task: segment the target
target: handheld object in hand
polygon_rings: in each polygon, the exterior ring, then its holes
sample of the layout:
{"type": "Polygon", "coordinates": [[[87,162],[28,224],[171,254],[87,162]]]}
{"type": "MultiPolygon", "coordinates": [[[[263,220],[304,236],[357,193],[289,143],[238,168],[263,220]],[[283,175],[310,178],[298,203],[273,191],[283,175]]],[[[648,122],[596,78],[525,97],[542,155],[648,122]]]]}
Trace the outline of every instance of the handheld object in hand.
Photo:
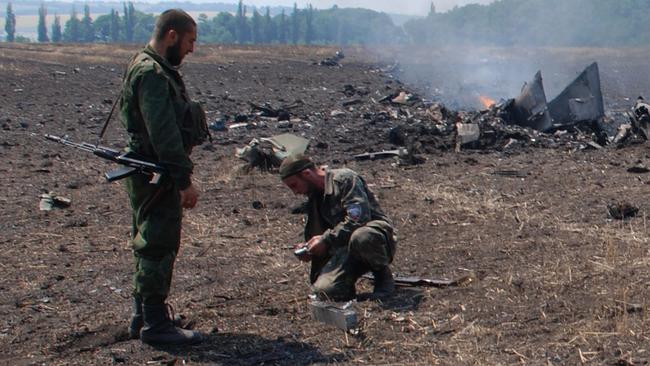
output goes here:
{"type": "Polygon", "coordinates": [[[306,246],[304,247],[299,248],[294,251],[294,255],[299,256],[301,256],[307,253],[308,253],[308,249],[306,246]]]}

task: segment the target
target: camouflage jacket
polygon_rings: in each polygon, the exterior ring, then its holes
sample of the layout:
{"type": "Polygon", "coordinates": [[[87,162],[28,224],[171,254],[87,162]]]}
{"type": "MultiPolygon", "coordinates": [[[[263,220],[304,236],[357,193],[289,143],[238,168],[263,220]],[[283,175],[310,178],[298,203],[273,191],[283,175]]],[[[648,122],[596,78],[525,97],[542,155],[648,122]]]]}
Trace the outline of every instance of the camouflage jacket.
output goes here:
{"type": "Polygon", "coordinates": [[[133,58],[125,75],[120,103],[121,118],[129,136],[129,149],[164,166],[169,171],[169,176],[179,190],[185,189],[191,184],[190,178],[193,168],[189,155],[192,146],[188,146],[183,131],[191,101],[188,96],[181,75],[169,62],[158,54],[151,46],[147,46],[133,58]]]}
{"type": "Polygon", "coordinates": [[[310,196],[308,206],[308,216],[305,228],[305,241],[316,235],[322,235],[322,240],[328,244],[331,252],[337,248],[346,246],[353,232],[358,228],[373,220],[381,220],[392,226],[391,222],[381,209],[374,195],[369,189],[363,179],[355,172],[349,169],[327,169],[325,175],[325,184],[323,193],[310,196]]]}

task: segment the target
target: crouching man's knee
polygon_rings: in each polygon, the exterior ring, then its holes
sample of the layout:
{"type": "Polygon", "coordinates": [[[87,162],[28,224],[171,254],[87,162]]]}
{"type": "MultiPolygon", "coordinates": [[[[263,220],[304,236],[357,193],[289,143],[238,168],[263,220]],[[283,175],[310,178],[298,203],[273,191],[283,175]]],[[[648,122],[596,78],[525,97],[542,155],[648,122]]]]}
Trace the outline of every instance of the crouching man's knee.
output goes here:
{"type": "Polygon", "coordinates": [[[320,276],[311,286],[312,293],[314,293],[320,300],[329,301],[347,301],[352,299],[356,296],[355,285],[343,282],[333,282],[328,279],[327,276],[320,276]]]}
{"type": "Polygon", "coordinates": [[[367,225],[354,231],[349,242],[349,249],[350,253],[360,260],[373,270],[379,270],[389,265],[392,261],[391,243],[387,239],[385,234],[379,229],[371,225],[367,225]]]}

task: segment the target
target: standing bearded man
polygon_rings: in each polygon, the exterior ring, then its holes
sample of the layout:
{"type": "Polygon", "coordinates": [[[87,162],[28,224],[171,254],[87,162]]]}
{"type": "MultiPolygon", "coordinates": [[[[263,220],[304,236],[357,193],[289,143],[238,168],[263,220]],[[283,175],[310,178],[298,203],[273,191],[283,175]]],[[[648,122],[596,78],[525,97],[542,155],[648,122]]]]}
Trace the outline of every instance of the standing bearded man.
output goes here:
{"type": "Polygon", "coordinates": [[[171,284],[174,263],[180,246],[183,209],[195,208],[199,194],[192,183],[193,164],[189,156],[193,147],[203,143],[208,136],[204,112],[199,104],[190,100],[178,68],[187,54],[192,52],[197,38],[197,26],[192,17],[182,10],[172,9],[164,12],[158,17],[151,39],[147,46],[132,59],[125,75],[120,103],[121,117],[129,137],[128,150],[164,167],[167,171],[155,185],[146,174],[134,174],[126,179],[126,188],[132,209],[132,243],[135,265],[133,298],[135,307],[129,330],[131,338],[140,338],[142,342],[156,344],[186,344],[199,342],[203,338],[196,332],[175,327],[166,303],[171,284]]]}

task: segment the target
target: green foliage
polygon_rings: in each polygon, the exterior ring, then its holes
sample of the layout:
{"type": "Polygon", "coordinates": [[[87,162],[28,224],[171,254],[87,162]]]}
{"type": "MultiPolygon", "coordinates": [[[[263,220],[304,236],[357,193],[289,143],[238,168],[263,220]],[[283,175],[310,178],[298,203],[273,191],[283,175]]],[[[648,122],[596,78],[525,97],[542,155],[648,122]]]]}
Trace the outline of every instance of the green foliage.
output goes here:
{"type": "Polygon", "coordinates": [[[287,24],[287,18],[284,9],[283,9],[279,17],[278,22],[278,27],[277,38],[280,44],[286,44],[287,42],[287,35],[288,31],[287,24]]]}
{"type": "Polygon", "coordinates": [[[518,45],[541,46],[629,46],[650,43],[650,29],[646,24],[643,10],[648,8],[650,0],[499,0],[489,5],[470,5],[455,8],[446,13],[430,12],[428,17],[409,21],[403,26],[412,42],[436,45],[463,44],[476,45],[500,45],[505,46],[518,45]]]}
{"type": "Polygon", "coordinates": [[[136,41],[135,37],[136,29],[137,17],[135,9],[133,3],[129,1],[128,6],[124,2],[124,7],[123,26],[125,33],[125,42],[130,43],[136,41]]]}
{"type": "Polygon", "coordinates": [[[15,42],[15,35],[16,19],[12,9],[12,3],[8,2],[6,10],[5,29],[7,34],[6,39],[7,42],[15,42]]]}
{"type": "Polygon", "coordinates": [[[132,42],[138,43],[142,44],[148,42],[153,32],[155,25],[156,18],[151,14],[147,14],[134,9],[130,16],[133,22],[133,38],[132,42]]]}
{"type": "Polygon", "coordinates": [[[82,28],[81,22],[78,17],[76,10],[73,5],[73,8],[69,20],[65,23],[63,35],[63,40],[66,42],[81,42],[82,38],[81,28],[82,28]]]}
{"type": "Polygon", "coordinates": [[[251,22],[251,40],[253,44],[258,44],[263,43],[261,37],[261,31],[262,24],[261,17],[257,9],[254,9],[253,14],[253,16],[251,22]]]}
{"type": "Polygon", "coordinates": [[[14,41],[17,43],[31,43],[31,42],[30,38],[20,35],[16,35],[14,41]]]}
{"type": "MultiPolygon", "coordinates": [[[[247,16],[247,8],[240,0],[235,15],[222,11],[212,18],[202,13],[196,18],[200,43],[278,44],[368,44],[393,43],[404,41],[405,37],[401,28],[394,26],[388,15],[365,9],[342,9],[335,7],[325,10],[318,10],[309,5],[306,9],[299,9],[295,3],[293,11],[288,17],[284,10],[273,16],[269,7],[262,9],[254,8],[251,16],[247,16]]],[[[91,19],[89,6],[85,4],[83,17],[80,21],[73,5],[71,18],[66,22],[63,33],[59,39],[68,42],[111,42],[144,43],[151,37],[156,18],[152,15],[135,10],[132,2],[123,4],[124,13],[122,16],[114,9],[108,14],[98,16],[95,20],[91,19]]]]}
{"type": "Polygon", "coordinates": [[[120,23],[119,14],[116,10],[112,9],[111,8],[110,21],[110,38],[111,42],[119,42],[120,38],[120,23]]]}
{"type": "Polygon", "coordinates": [[[262,31],[263,38],[262,41],[267,44],[271,43],[277,39],[277,27],[276,23],[273,19],[270,14],[270,7],[267,7],[265,15],[263,20],[262,31]]]}
{"type": "Polygon", "coordinates": [[[93,21],[90,15],[90,9],[88,4],[84,4],[84,16],[81,21],[81,25],[82,41],[85,42],[95,42],[95,30],[93,26],[93,21]]]}
{"type": "Polygon", "coordinates": [[[39,42],[49,42],[49,38],[47,34],[47,27],[46,22],[47,10],[43,2],[41,4],[38,11],[39,15],[37,30],[37,34],[38,34],[37,38],[39,42]]]}
{"type": "Polygon", "coordinates": [[[305,13],[305,21],[306,25],[305,36],[305,43],[307,44],[311,44],[314,38],[314,28],[313,24],[314,12],[311,3],[305,13]]]}
{"type": "Polygon", "coordinates": [[[98,17],[94,20],[92,24],[93,28],[93,32],[96,38],[95,39],[102,42],[112,42],[111,35],[112,15],[110,14],[108,15],[102,15],[98,17]]]}
{"type": "Polygon", "coordinates": [[[292,12],[291,19],[291,40],[294,45],[298,43],[300,36],[299,31],[300,33],[300,17],[298,7],[297,8],[297,3],[294,3],[293,14],[292,12]]]}
{"type": "Polygon", "coordinates": [[[52,27],[52,42],[57,43],[62,41],[62,32],[60,18],[59,16],[55,14],[54,21],[52,27]]]}
{"type": "Polygon", "coordinates": [[[262,16],[257,9],[253,10],[252,17],[246,17],[246,8],[240,0],[237,12],[235,16],[225,13],[220,13],[211,20],[204,14],[200,15],[197,22],[199,31],[199,40],[204,43],[227,43],[236,42],[242,44],[304,43],[333,44],[363,44],[396,43],[406,39],[402,30],[394,25],[388,15],[365,9],[340,9],[336,7],[326,10],[317,10],[310,6],[306,9],[300,10],[295,3],[293,13],[288,17],[284,11],[272,18],[269,7],[262,16]]]}
{"type": "Polygon", "coordinates": [[[240,45],[246,43],[250,40],[251,36],[251,30],[248,24],[248,20],[246,16],[246,6],[243,5],[243,1],[240,0],[238,4],[238,8],[236,16],[236,28],[235,33],[237,41],[240,45]]]}

